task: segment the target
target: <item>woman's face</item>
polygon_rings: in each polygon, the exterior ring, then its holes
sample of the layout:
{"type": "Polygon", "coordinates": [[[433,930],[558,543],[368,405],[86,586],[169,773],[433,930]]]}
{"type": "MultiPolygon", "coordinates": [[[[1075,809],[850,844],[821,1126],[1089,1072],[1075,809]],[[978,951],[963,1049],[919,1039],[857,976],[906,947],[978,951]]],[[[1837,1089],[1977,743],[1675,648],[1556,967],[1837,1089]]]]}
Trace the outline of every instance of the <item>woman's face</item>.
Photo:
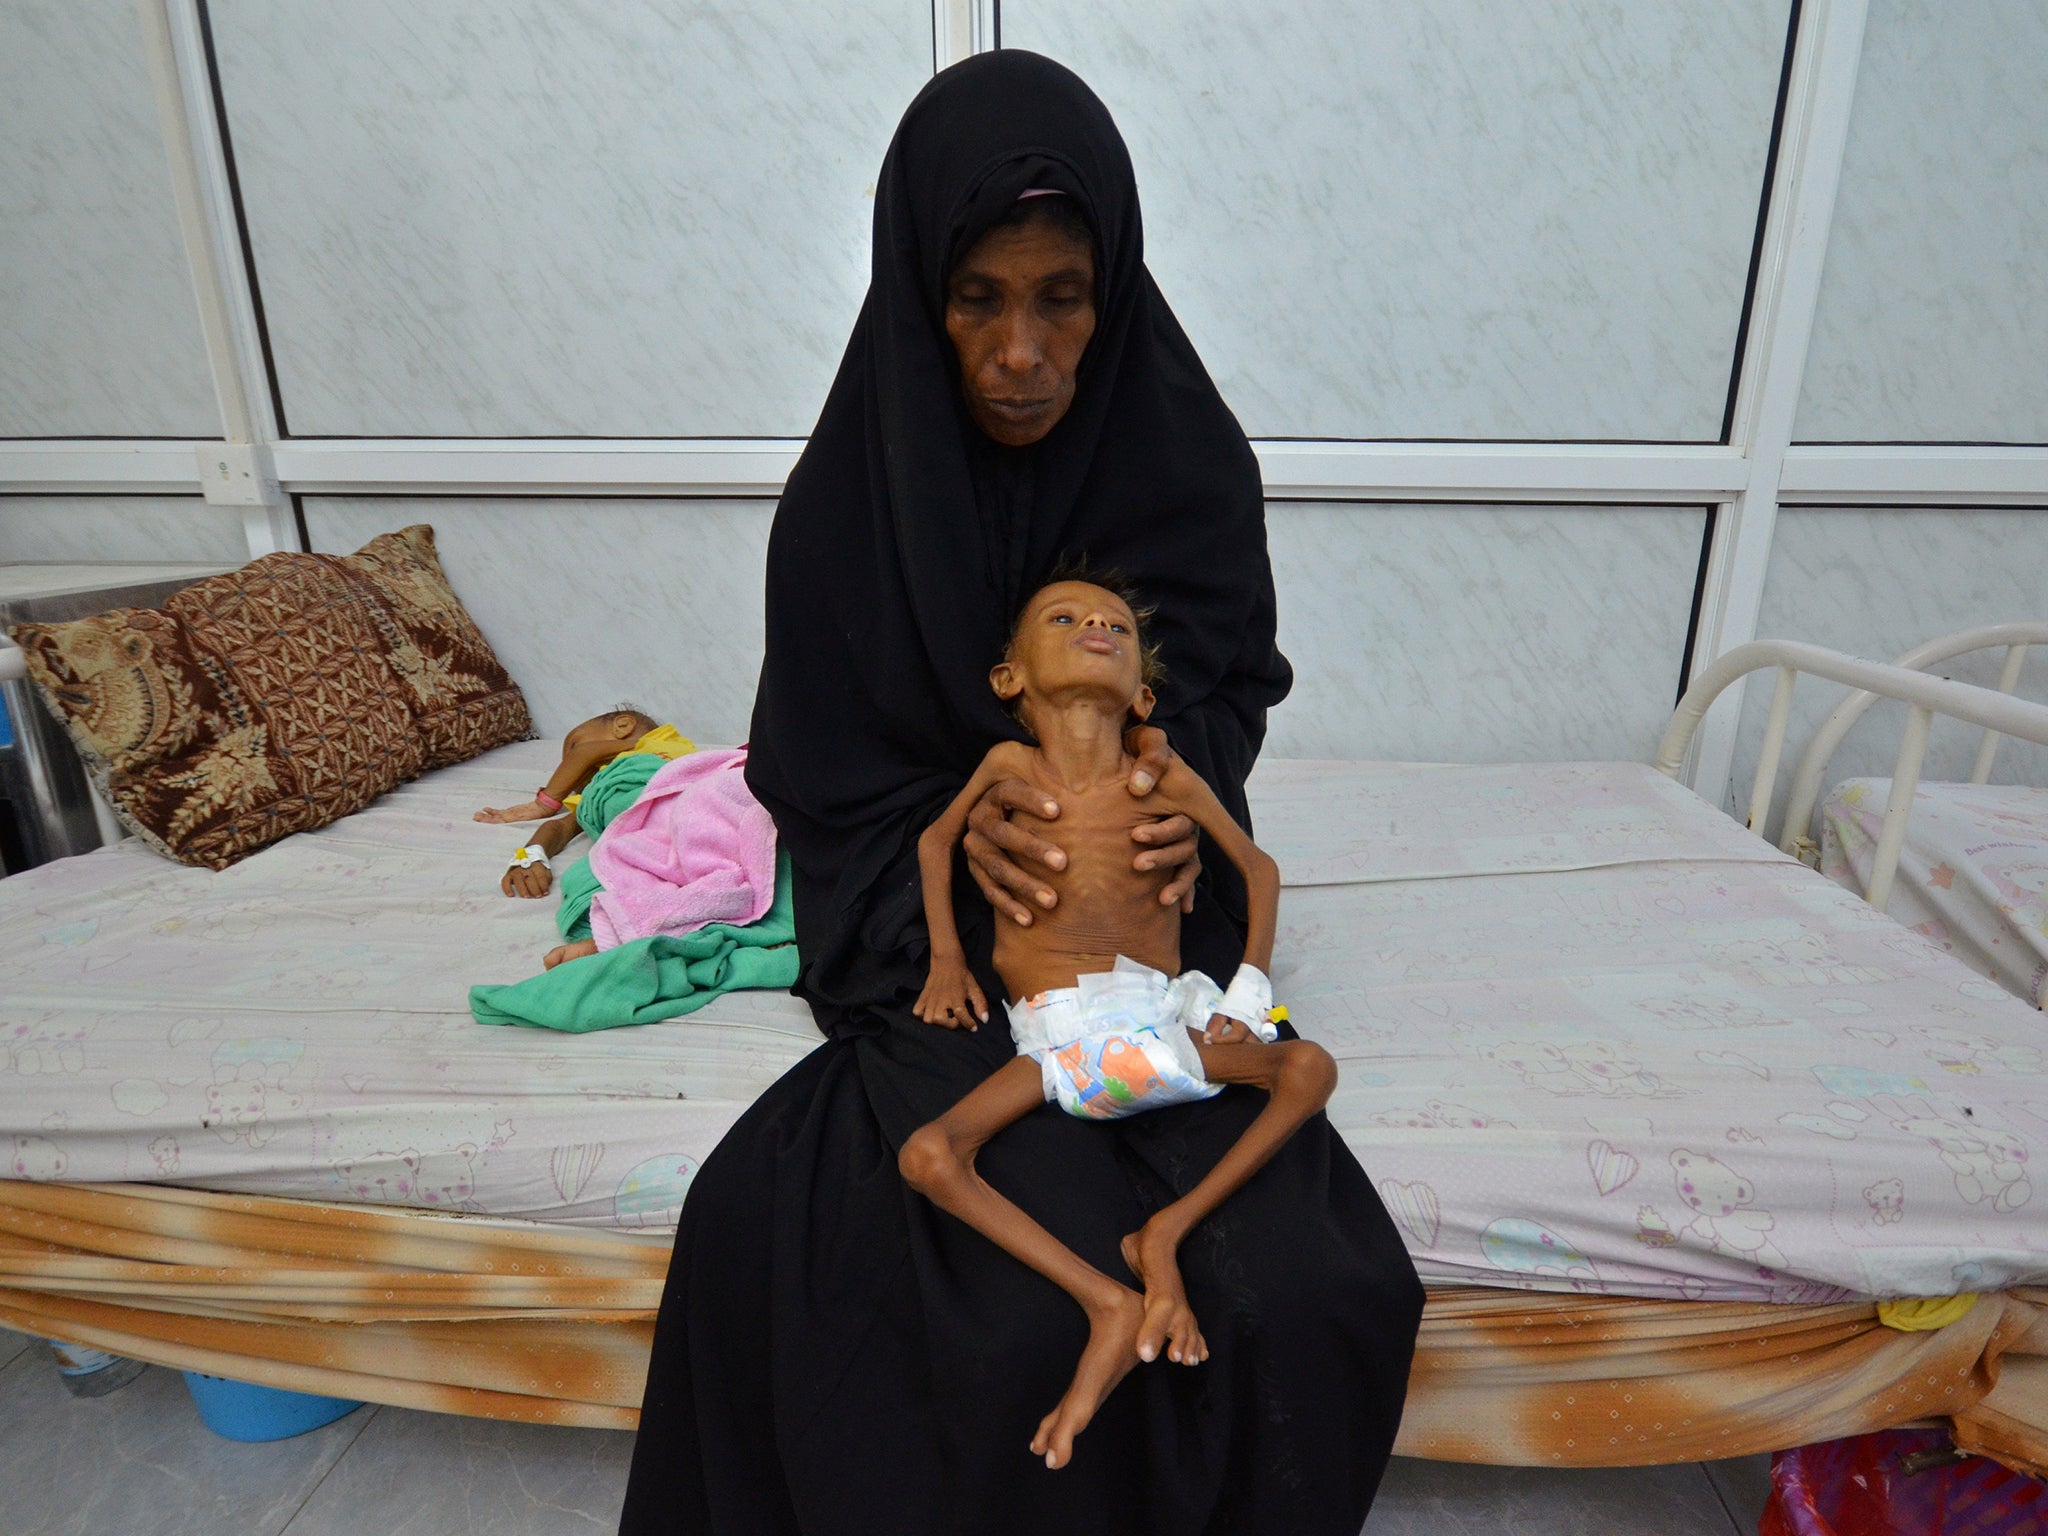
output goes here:
{"type": "Polygon", "coordinates": [[[945,327],[958,353],[966,402],[972,419],[991,439],[1009,446],[1027,446],[1045,437],[1065,414],[1073,400],[1077,370],[1096,324],[1093,254],[1089,244],[1049,222],[1037,220],[990,231],[958,262],[948,282],[945,327]]]}

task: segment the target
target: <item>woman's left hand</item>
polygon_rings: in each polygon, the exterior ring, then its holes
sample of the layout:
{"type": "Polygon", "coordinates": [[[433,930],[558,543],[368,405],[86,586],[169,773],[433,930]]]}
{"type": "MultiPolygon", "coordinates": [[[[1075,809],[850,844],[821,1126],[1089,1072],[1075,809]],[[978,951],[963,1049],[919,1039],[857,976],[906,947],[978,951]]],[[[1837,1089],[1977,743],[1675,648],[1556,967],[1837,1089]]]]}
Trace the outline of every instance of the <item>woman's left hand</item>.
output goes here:
{"type": "MultiPolygon", "coordinates": [[[[1171,869],[1174,873],[1158,896],[1162,905],[1178,904],[1184,914],[1193,911],[1195,884],[1201,871],[1198,828],[1189,816],[1178,814],[1136,826],[1130,836],[1145,847],[1134,859],[1133,867],[1140,870],[1171,869]]],[[[1148,796],[1162,779],[1175,758],[1164,729],[1139,725],[1126,734],[1125,747],[1136,760],[1128,783],[1133,796],[1148,796]]]]}

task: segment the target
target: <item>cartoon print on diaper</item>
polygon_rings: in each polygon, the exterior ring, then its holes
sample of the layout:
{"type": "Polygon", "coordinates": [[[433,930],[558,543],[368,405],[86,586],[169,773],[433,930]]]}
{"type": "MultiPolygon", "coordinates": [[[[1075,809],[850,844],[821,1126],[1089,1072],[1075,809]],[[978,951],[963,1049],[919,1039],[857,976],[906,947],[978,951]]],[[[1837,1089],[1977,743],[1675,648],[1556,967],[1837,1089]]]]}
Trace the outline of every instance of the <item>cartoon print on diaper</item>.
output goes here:
{"type": "Polygon", "coordinates": [[[96,1025],[72,1015],[47,1012],[0,1023],[0,1071],[12,1071],[23,1076],[81,1072],[84,1066],[84,1044],[96,1025]]]}
{"type": "Polygon", "coordinates": [[[10,1156],[7,1166],[9,1177],[26,1180],[51,1180],[60,1178],[68,1165],[68,1155],[54,1143],[41,1136],[17,1136],[11,1138],[10,1156]]]}
{"type": "Polygon", "coordinates": [[[622,1228],[672,1230],[679,1221],[684,1201],[698,1165],[695,1159],[683,1154],[666,1154],[637,1163],[623,1178],[614,1193],[614,1224],[622,1228]]]}
{"type": "Polygon", "coordinates": [[[1679,1233],[1692,1235],[1714,1250],[1765,1269],[1784,1269],[1786,1260],[1767,1235],[1776,1225],[1770,1212],[1752,1208],[1755,1186],[1713,1155],[1681,1148],[1669,1154],[1678,1195],[1694,1213],[1693,1221],[1679,1233]]]}
{"type": "Polygon", "coordinates": [[[1893,1122],[1896,1129],[1924,1138],[1934,1145],[1953,1176],[1957,1192],[1964,1201],[1973,1205],[1989,1202],[1998,1212],[2012,1212],[2031,1200],[2031,1188],[2025,1166],[2029,1155],[2024,1141],[2009,1132],[1967,1125],[1931,1114],[1893,1122]]]}
{"type": "Polygon", "coordinates": [[[206,1089],[206,1108],[203,1122],[225,1141],[238,1142],[253,1149],[267,1145],[278,1132],[271,1116],[296,1111],[304,1100],[286,1082],[304,1050],[299,1042],[278,1036],[226,1041],[212,1053],[213,1079],[206,1089]]]}
{"type": "Polygon", "coordinates": [[[1689,937],[1695,952],[1713,965],[1761,987],[1795,987],[1875,984],[1898,979],[1891,970],[1854,964],[1842,957],[1823,935],[1789,918],[1767,918],[1744,922],[1699,927],[1689,937]]]}
{"type": "Polygon", "coordinates": [[[1871,1211],[1873,1221],[1880,1226],[1894,1224],[1903,1219],[1904,1203],[1904,1186],[1901,1180],[1893,1178],[1877,1181],[1861,1191],[1871,1211]]]}
{"type": "Polygon", "coordinates": [[[1055,1050],[1052,1057],[1071,1085],[1071,1095],[1061,1094],[1062,1102],[1074,1112],[1096,1117],[1111,1117],[1143,1098],[1146,1093],[1159,1086],[1159,1075],[1143,1052],[1124,1036],[1107,1039],[1079,1040],[1055,1050]]]}
{"type": "Polygon", "coordinates": [[[1500,1218],[1490,1223],[1481,1234],[1480,1247],[1490,1264],[1504,1271],[1538,1277],[1555,1277],[1569,1280],[1576,1291],[1598,1283],[1598,1274],[1590,1260],[1558,1235],[1534,1221],[1522,1218],[1500,1218]]]}

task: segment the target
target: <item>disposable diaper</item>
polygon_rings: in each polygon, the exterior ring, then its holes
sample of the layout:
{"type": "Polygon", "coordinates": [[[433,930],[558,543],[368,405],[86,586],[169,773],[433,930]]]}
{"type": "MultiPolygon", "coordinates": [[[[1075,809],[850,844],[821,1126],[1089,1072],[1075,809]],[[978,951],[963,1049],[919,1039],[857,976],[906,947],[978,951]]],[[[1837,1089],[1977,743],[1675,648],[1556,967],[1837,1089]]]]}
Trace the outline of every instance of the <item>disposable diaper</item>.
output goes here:
{"type": "Polygon", "coordinates": [[[1120,955],[1112,971],[1082,975],[1076,986],[1044,992],[1008,1006],[1011,1031],[1020,1055],[1032,1056],[1040,1065],[1046,1099],[1081,1118],[1118,1118],[1149,1109],[1211,1097],[1221,1089],[1205,1079],[1191,1033],[1205,1028],[1223,994],[1212,978],[1196,970],[1174,978],[1120,955]]]}

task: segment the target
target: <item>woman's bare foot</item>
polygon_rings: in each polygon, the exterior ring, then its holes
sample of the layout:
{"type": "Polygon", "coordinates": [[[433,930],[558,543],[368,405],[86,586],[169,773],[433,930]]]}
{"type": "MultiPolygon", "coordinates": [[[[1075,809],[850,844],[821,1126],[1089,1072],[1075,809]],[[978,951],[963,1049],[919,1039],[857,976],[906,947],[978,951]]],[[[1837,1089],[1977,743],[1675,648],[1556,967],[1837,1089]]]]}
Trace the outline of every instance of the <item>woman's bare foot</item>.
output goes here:
{"type": "Polygon", "coordinates": [[[551,970],[564,962],[597,954],[598,948],[593,938],[558,946],[547,953],[544,958],[544,969],[551,970]]]}
{"type": "Polygon", "coordinates": [[[1089,1307],[1090,1336],[1069,1387],[1056,1408],[1043,1419],[1030,1445],[1033,1453],[1044,1457],[1048,1468],[1060,1469],[1071,1459],[1074,1439],[1088,1424],[1112,1391],[1139,1361],[1134,1343],[1145,1312],[1144,1302],[1134,1291],[1118,1284],[1099,1307],[1089,1307]]]}
{"type": "Polygon", "coordinates": [[[1176,1245],[1167,1236],[1148,1228],[1125,1236],[1121,1244],[1124,1260],[1145,1287],[1143,1299],[1144,1311],[1136,1345],[1139,1358],[1147,1362],[1157,1358],[1163,1348],[1171,1361],[1192,1366],[1207,1360],[1208,1350],[1186,1296],[1177,1261],[1176,1245]]]}
{"type": "Polygon", "coordinates": [[[544,820],[552,814],[537,802],[531,802],[522,805],[505,808],[485,808],[475,813],[473,820],[480,823],[505,824],[544,820]]]}

